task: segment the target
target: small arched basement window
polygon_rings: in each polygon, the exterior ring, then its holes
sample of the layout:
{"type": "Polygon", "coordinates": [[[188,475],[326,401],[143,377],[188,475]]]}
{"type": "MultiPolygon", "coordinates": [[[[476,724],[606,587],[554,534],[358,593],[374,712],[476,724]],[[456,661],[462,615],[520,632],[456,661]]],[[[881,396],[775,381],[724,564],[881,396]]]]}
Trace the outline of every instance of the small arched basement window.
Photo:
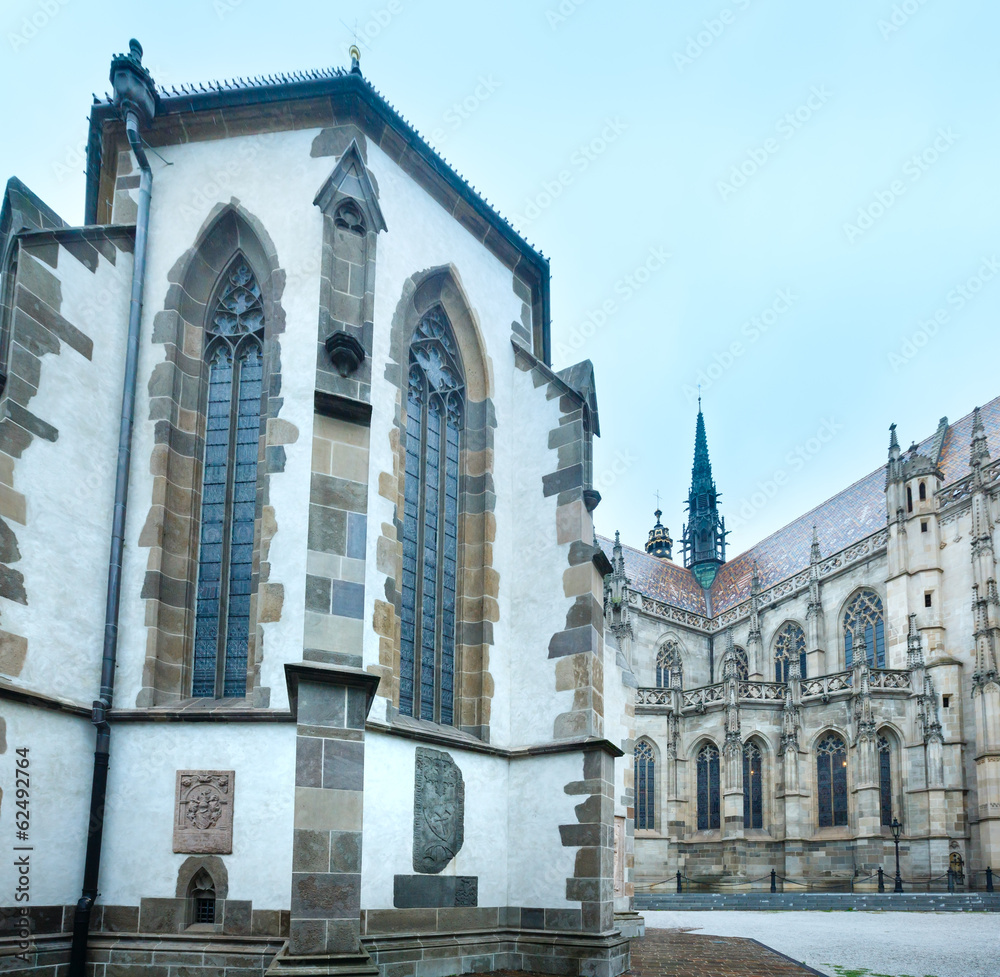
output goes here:
{"type": "Polygon", "coordinates": [[[214,883],[209,873],[203,867],[195,875],[189,884],[187,893],[189,925],[215,924],[216,920],[216,891],[214,883]]]}

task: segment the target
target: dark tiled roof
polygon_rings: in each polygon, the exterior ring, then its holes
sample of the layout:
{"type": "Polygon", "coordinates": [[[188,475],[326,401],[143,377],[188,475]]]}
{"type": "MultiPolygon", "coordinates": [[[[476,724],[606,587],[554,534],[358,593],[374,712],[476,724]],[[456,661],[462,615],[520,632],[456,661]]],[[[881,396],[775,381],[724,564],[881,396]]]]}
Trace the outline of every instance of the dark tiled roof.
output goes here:
{"type": "MultiPolygon", "coordinates": [[[[773,586],[809,566],[812,529],[816,525],[821,552],[824,557],[840,551],[886,527],[885,468],[881,467],[721,566],[711,589],[712,612],[716,614],[749,598],[753,563],[758,565],[762,588],[773,586]]],[[[623,545],[626,571],[636,590],[680,608],[702,614],[706,612],[703,593],[689,572],[677,564],[652,557],[641,551],[623,545]]],[[[972,421],[971,413],[949,426],[945,434],[940,461],[945,486],[968,476],[972,421]]],[[[1000,400],[1000,396],[983,406],[980,411],[987,438],[991,458],[1000,457],[1000,400]]],[[[934,435],[917,445],[920,453],[930,453],[934,435]]],[[[600,538],[601,545],[611,555],[612,541],[600,538]]]]}
{"type": "MultiPolygon", "coordinates": [[[[622,544],[626,573],[634,590],[695,613],[706,615],[706,606],[702,589],[687,569],[673,562],[650,556],[644,552],[622,544]]],[[[614,541],[598,536],[598,542],[610,558],[614,541]]]]}

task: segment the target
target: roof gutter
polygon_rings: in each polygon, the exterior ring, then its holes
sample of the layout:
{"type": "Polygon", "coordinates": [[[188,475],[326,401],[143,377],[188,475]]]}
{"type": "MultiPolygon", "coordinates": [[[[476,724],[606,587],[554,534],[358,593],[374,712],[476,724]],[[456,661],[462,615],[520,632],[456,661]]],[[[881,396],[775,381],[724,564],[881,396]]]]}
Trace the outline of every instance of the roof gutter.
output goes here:
{"type": "Polygon", "coordinates": [[[115,88],[115,105],[124,117],[129,144],[141,170],[122,401],[112,529],[109,558],[105,624],[99,698],[92,705],[92,721],[97,731],[82,895],[75,908],[69,968],[69,977],[85,977],[88,939],[92,909],[99,894],[98,889],[111,742],[107,712],[112,707],[117,650],[125,528],[137,381],[140,330],[151,195],[152,174],[140,137],[140,123],[149,124],[156,110],[156,95],[151,77],[141,63],[142,50],[137,41],[131,40],[129,55],[120,55],[112,60],[111,80],[115,88]]]}

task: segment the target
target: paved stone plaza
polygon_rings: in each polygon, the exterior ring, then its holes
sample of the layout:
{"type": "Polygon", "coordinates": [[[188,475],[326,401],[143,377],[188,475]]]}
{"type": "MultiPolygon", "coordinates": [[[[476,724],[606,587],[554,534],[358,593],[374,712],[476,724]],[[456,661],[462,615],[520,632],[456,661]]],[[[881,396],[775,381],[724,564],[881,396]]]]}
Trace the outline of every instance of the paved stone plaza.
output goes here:
{"type": "MultiPolygon", "coordinates": [[[[997,974],[997,915],[990,913],[770,912],[686,912],[645,911],[647,940],[661,941],[656,931],[681,929],[693,931],[691,935],[752,938],[830,977],[905,977],[985,977],[997,974]]],[[[687,953],[680,944],[673,961],[656,972],[660,974],[783,974],[809,971],[789,969],[737,969],[740,955],[748,951],[735,946],[731,969],[705,970],[681,969],[687,953]]],[[[644,947],[637,941],[633,946],[633,970],[650,977],[655,971],[639,969],[636,961],[643,959],[644,947]]],[[[730,954],[730,946],[723,944],[717,947],[730,954]]]]}

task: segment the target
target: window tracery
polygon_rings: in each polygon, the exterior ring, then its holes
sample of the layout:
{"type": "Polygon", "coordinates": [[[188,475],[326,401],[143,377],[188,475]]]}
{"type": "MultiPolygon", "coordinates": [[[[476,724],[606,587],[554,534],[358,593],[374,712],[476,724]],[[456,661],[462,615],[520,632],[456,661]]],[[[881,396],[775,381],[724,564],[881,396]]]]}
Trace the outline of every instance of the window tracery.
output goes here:
{"type": "Polygon", "coordinates": [[[743,746],[743,809],[744,829],[763,829],[762,753],[758,744],[751,740],[743,746]]]}
{"type": "Polygon", "coordinates": [[[699,830],[719,829],[721,820],[720,767],[719,750],[712,744],[705,744],[698,753],[696,766],[697,774],[697,821],[699,830]]]}
{"type": "Polygon", "coordinates": [[[260,288],[246,261],[239,255],[224,277],[224,286],[206,328],[205,358],[208,364],[208,385],[196,600],[192,695],[198,697],[241,697],[246,694],[260,418],[263,371],[262,348],[264,317],[260,288]]]}
{"type": "Polygon", "coordinates": [[[853,648],[858,639],[863,638],[869,663],[873,667],[881,669],[885,667],[885,651],[883,606],[880,598],[874,591],[866,589],[858,592],[850,601],[844,615],[845,664],[849,669],[853,663],[853,648]]]}
{"type": "Polygon", "coordinates": [[[775,665],[775,682],[788,682],[791,663],[796,660],[799,662],[799,674],[801,678],[806,678],[806,642],[804,630],[797,624],[793,622],[788,622],[779,630],[775,643],[774,661],[775,665]]]}
{"type": "Polygon", "coordinates": [[[401,633],[400,712],[451,726],[454,722],[455,626],[458,573],[459,456],[465,406],[465,381],[457,345],[443,310],[438,306],[426,313],[416,328],[410,346],[406,428],[401,633]]]}
{"type": "Polygon", "coordinates": [[[668,639],[659,650],[656,661],[656,679],[658,688],[682,687],[683,667],[681,651],[678,643],[672,639],[668,639]]]}
{"type": "Polygon", "coordinates": [[[835,734],[829,734],[817,745],[817,773],[818,819],[819,827],[846,826],[848,822],[847,795],[847,753],[845,744],[842,738],[835,734]]]}
{"type": "Polygon", "coordinates": [[[636,746],[634,752],[635,814],[635,828],[640,829],[653,829],[655,825],[655,758],[651,745],[645,741],[640,741],[636,746]]]}

